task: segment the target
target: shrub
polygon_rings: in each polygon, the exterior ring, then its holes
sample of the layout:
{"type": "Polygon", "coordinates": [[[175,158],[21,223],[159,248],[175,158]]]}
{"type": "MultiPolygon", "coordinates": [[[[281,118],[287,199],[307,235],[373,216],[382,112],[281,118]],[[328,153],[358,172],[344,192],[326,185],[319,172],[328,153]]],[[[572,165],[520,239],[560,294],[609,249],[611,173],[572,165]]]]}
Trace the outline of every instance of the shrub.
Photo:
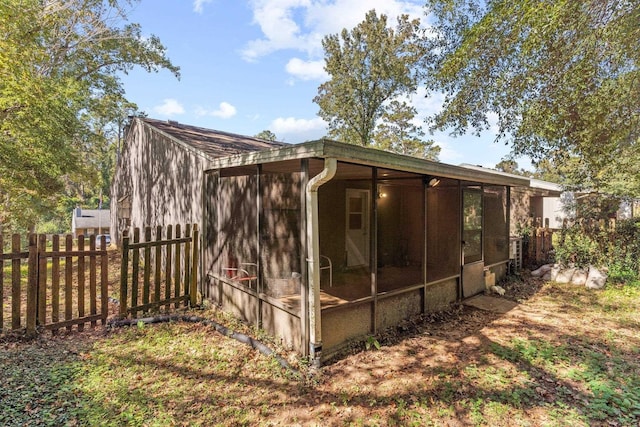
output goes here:
{"type": "Polygon", "coordinates": [[[638,280],[639,276],[640,263],[638,260],[640,256],[640,217],[628,220],[621,220],[614,223],[607,224],[603,221],[583,221],[572,224],[562,229],[555,248],[556,262],[567,265],[572,263],[578,267],[585,267],[589,265],[595,265],[608,268],[610,280],[615,283],[625,283],[638,280]]]}

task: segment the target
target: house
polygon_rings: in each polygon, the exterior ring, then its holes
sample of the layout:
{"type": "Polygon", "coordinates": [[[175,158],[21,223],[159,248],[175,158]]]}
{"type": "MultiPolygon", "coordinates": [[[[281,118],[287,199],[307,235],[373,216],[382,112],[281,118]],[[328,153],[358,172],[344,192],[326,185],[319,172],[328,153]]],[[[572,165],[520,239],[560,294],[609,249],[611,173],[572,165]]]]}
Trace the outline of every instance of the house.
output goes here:
{"type": "Polygon", "coordinates": [[[509,262],[510,190],[514,186],[529,186],[529,178],[507,175],[488,170],[475,170],[389,153],[328,140],[316,141],[214,159],[205,167],[203,201],[203,295],[224,309],[280,338],[284,343],[319,363],[329,358],[350,342],[398,324],[410,316],[443,309],[452,303],[484,292],[487,283],[505,276],[509,262]]]}
{"type": "Polygon", "coordinates": [[[259,327],[318,364],[330,358],[352,340],[365,338],[416,314],[440,310],[455,302],[484,292],[486,285],[506,275],[508,268],[511,187],[529,187],[529,178],[444,164],[323,139],[295,145],[273,142],[147,118],[135,118],[130,125],[112,189],[112,228],[116,238],[125,227],[199,222],[202,231],[200,292],[207,299],[240,318],[259,327]]]}
{"type": "Polygon", "coordinates": [[[165,121],[135,117],[126,130],[122,152],[118,155],[116,171],[111,188],[112,209],[111,224],[113,243],[119,245],[123,229],[133,227],[194,223],[202,225],[202,181],[204,168],[212,159],[248,151],[262,150],[283,145],[279,143],[191,126],[172,121],[165,121]]]}
{"type": "Polygon", "coordinates": [[[89,236],[91,235],[110,234],[110,209],[84,209],[77,206],[72,213],[72,233],[74,237],[78,237],[80,235],[89,236]]]}

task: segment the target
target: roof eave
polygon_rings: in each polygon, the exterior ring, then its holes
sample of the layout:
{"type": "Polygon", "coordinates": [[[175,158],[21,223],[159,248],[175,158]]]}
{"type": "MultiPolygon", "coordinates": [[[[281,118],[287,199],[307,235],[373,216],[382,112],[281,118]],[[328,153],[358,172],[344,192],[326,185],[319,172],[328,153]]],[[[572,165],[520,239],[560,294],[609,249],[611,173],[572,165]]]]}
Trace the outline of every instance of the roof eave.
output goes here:
{"type": "Polygon", "coordinates": [[[518,186],[529,186],[529,178],[523,177],[510,177],[483,171],[474,170],[427,160],[349,144],[324,139],[293,145],[288,147],[241,154],[215,159],[208,164],[207,170],[212,170],[266,163],[307,158],[335,158],[340,161],[398,170],[420,174],[426,174],[449,178],[499,185],[518,186]]]}

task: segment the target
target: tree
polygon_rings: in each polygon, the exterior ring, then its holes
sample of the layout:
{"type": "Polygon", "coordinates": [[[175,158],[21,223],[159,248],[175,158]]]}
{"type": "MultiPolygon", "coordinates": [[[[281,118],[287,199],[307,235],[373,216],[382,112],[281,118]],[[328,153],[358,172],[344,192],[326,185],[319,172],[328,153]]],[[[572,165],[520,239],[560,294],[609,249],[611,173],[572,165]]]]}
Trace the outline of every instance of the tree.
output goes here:
{"type": "MultiPolygon", "coordinates": [[[[452,129],[454,134],[461,134],[470,129],[479,131],[488,127],[487,114],[493,112],[499,116],[499,138],[511,141],[514,155],[530,155],[535,161],[551,155],[558,166],[577,158],[576,178],[602,188],[610,179],[604,175],[632,169],[637,171],[640,157],[640,73],[638,66],[640,55],[640,8],[638,0],[564,0],[555,2],[496,0],[430,0],[429,5],[434,17],[434,36],[429,42],[435,58],[428,70],[428,86],[433,90],[444,92],[446,96],[443,108],[431,121],[435,129],[452,129]]],[[[636,183],[626,188],[638,190],[639,174],[626,178],[636,183]]]]}
{"type": "Polygon", "coordinates": [[[139,65],[148,71],[167,69],[179,77],[179,70],[165,57],[165,49],[156,36],[142,36],[140,25],[127,23],[125,6],[133,2],[128,0],[83,0],[70,2],[61,0],[14,0],[0,3],[0,221],[4,225],[12,222],[17,226],[33,226],[38,214],[51,209],[63,195],[70,182],[85,182],[95,175],[96,151],[109,140],[108,127],[121,117],[124,106],[131,106],[126,99],[118,75],[139,65]]]}
{"type": "Polygon", "coordinates": [[[313,99],[320,107],[319,115],[328,122],[329,137],[366,147],[372,143],[377,123],[383,116],[388,107],[387,102],[401,95],[415,91],[418,77],[416,66],[422,57],[422,50],[417,42],[419,33],[419,20],[410,20],[406,15],[400,16],[395,29],[387,28],[387,16],[376,14],[375,9],[366,13],[366,19],[350,31],[343,29],[340,35],[336,34],[326,36],[322,42],[325,54],[325,69],[332,78],[318,87],[318,95],[313,99]]]}
{"type": "Polygon", "coordinates": [[[258,138],[269,141],[277,141],[277,136],[272,131],[268,130],[264,130],[255,135],[256,138],[258,138]]]}
{"type": "Polygon", "coordinates": [[[425,133],[422,128],[416,125],[413,120],[417,114],[416,108],[404,102],[393,99],[384,113],[374,135],[374,146],[384,150],[406,155],[437,161],[440,151],[440,147],[436,145],[434,141],[424,139],[425,133]]]}
{"type": "Polygon", "coordinates": [[[503,158],[499,163],[495,165],[495,169],[503,172],[512,174],[521,175],[518,164],[514,159],[503,158]]]}

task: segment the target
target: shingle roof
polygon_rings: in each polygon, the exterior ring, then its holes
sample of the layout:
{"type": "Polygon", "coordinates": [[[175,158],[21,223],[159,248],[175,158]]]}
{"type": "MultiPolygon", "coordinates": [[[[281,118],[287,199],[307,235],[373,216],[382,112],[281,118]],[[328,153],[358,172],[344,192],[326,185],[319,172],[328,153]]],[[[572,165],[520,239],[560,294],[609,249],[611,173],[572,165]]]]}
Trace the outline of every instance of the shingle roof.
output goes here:
{"type": "Polygon", "coordinates": [[[203,153],[213,158],[223,157],[246,152],[257,151],[282,147],[288,144],[224,132],[183,124],[173,121],[164,121],[147,118],[143,118],[140,120],[157,129],[203,153]]]}

